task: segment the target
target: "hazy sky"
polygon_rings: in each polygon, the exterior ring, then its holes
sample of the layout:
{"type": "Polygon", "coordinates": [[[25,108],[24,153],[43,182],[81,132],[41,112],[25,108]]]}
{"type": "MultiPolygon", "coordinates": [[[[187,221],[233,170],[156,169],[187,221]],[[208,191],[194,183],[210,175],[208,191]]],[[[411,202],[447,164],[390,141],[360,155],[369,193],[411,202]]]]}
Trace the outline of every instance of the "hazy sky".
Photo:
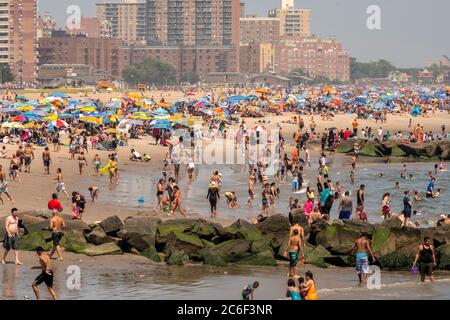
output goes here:
{"type": "MultiPolygon", "coordinates": [[[[407,67],[424,66],[427,62],[438,59],[444,54],[450,57],[450,20],[448,15],[450,11],[450,0],[299,0],[295,0],[296,7],[310,8],[312,12],[312,32],[325,37],[335,36],[354,57],[361,61],[369,61],[381,58],[389,60],[399,67],[407,67]],[[366,10],[369,5],[378,5],[381,9],[381,30],[369,30],[366,25],[367,15],[366,10]]],[[[59,26],[63,26],[68,16],[66,12],[67,7],[74,4],[80,6],[83,16],[95,16],[95,3],[109,1],[95,0],[39,0],[39,13],[48,12],[54,16],[59,26]]],[[[280,0],[243,0],[246,4],[246,10],[248,14],[256,14],[260,16],[266,16],[268,10],[279,6],[280,0]]]]}

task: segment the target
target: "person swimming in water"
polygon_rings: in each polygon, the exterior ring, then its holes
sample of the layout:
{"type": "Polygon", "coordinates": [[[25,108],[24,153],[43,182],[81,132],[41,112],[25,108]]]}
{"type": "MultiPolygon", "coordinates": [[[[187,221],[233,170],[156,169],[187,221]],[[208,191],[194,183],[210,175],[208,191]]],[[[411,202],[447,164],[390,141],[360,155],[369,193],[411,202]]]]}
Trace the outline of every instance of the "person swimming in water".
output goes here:
{"type": "Polygon", "coordinates": [[[406,164],[404,164],[402,170],[402,171],[400,175],[400,176],[402,179],[406,179],[407,175],[407,168],[406,164]]]}

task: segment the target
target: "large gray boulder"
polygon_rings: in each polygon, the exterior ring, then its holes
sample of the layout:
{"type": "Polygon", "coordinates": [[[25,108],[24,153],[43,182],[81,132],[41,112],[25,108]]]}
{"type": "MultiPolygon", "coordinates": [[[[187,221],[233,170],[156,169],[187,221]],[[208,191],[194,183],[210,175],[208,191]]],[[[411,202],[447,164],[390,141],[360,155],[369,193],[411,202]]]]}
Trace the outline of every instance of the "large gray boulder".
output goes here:
{"type": "Polygon", "coordinates": [[[119,255],[123,253],[120,247],[116,245],[117,244],[110,242],[112,243],[107,243],[97,246],[89,246],[86,248],[77,252],[78,253],[84,254],[90,256],[114,255],[119,255]]]}
{"type": "Polygon", "coordinates": [[[97,226],[85,236],[87,241],[92,244],[97,245],[99,245],[110,242],[116,242],[113,238],[108,236],[100,226],[97,226]]]}
{"type": "Polygon", "coordinates": [[[141,252],[150,247],[155,245],[156,238],[158,226],[161,222],[160,218],[148,217],[130,217],[125,220],[123,228],[118,234],[125,242],[125,243],[141,252]]]}
{"type": "Polygon", "coordinates": [[[101,221],[100,225],[103,229],[107,235],[113,236],[117,236],[117,234],[123,227],[123,223],[118,216],[111,216],[101,221]]]}

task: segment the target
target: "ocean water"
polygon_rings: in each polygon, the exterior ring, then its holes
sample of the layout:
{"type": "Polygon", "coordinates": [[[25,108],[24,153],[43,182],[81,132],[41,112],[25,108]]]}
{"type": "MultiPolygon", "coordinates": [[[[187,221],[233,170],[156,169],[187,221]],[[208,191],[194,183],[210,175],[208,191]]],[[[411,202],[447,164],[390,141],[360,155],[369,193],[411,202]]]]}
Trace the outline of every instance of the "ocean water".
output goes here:
{"type": "MultiPolygon", "coordinates": [[[[400,212],[403,208],[402,200],[406,189],[410,190],[412,195],[416,190],[424,199],[414,203],[413,210],[417,210],[417,215],[413,215],[413,221],[419,221],[423,227],[434,226],[440,214],[449,214],[450,200],[450,171],[438,172],[434,190],[441,189],[440,198],[425,198],[425,192],[429,181],[428,172],[434,170],[434,163],[407,163],[408,173],[414,174],[414,179],[402,179],[400,175],[402,168],[402,163],[383,164],[379,163],[362,163],[357,166],[355,184],[350,184],[350,158],[343,156],[336,156],[329,159],[330,174],[334,187],[339,180],[343,184],[346,190],[350,191],[356,207],[356,192],[361,184],[365,184],[366,194],[366,210],[371,223],[383,221],[380,215],[382,195],[386,192],[391,192],[391,205],[393,212],[400,212]],[[396,182],[400,183],[400,189],[393,188],[396,182]],[[382,178],[378,175],[383,172],[382,178]]],[[[187,181],[182,167],[181,172],[182,177],[180,183],[184,207],[191,216],[208,218],[210,214],[209,203],[206,198],[209,182],[209,178],[214,170],[219,170],[223,176],[221,194],[227,191],[235,191],[240,209],[227,209],[225,196],[222,196],[218,204],[218,218],[229,220],[238,219],[254,219],[261,211],[261,184],[255,183],[255,198],[252,209],[245,206],[248,198],[248,167],[241,165],[209,166],[203,165],[196,168],[196,179],[191,182],[187,181]]],[[[121,176],[120,185],[110,191],[106,179],[102,180],[102,192],[99,202],[104,205],[123,206],[130,209],[143,210],[155,208],[156,204],[156,184],[161,176],[160,171],[148,169],[144,166],[124,167],[121,176]]],[[[288,214],[288,202],[290,197],[298,198],[301,204],[307,199],[305,193],[293,193],[291,189],[291,177],[288,176],[285,183],[277,184],[281,192],[280,197],[270,210],[270,214],[288,214]]],[[[318,164],[313,162],[312,167],[306,167],[304,175],[304,189],[308,183],[315,189],[318,164]]],[[[338,218],[338,201],[334,202],[331,214],[331,219],[338,218]]],[[[96,178],[89,177],[87,180],[96,178]]]]}
{"type": "MultiPolygon", "coordinates": [[[[223,268],[197,265],[180,267],[150,264],[146,259],[141,262],[128,261],[125,256],[111,262],[102,262],[102,258],[88,259],[83,256],[86,261],[79,264],[82,269],[80,290],[70,290],[67,286],[67,265],[55,263],[55,289],[61,299],[226,299],[239,299],[243,286],[257,279],[261,284],[255,295],[255,299],[285,299],[287,275],[287,266],[265,267],[230,266],[223,268]]],[[[320,299],[450,299],[450,272],[436,272],[437,278],[435,283],[419,283],[419,276],[406,272],[381,272],[381,285],[379,289],[358,288],[357,276],[352,268],[319,269],[308,265],[301,268],[302,274],[308,269],[313,270],[320,299]]],[[[434,170],[434,163],[407,163],[408,171],[416,177],[412,180],[400,179],[402,164],[361,163],[357,168],[355,185],[349,183],[350,159],[344,156],[330,157],[330,176],[334,184],[339,180],[351,193],[356,203],[356,189],[363,183],[366,187],[366,208],[371,223],[383,220],[379,214],[381,197],[384,192],[391,192],[393,211],[400,211],[402,207],[403,189],[418,190],[424,196],[429,179],[427,173],[434,170]],[[400,190],[393,189],[396,181],[400,181],[400,190]]],[[[217,169],[223,174],[222,192],[235,190],[241,209],[227,209],[225,197],[221,198],[218,208],[218,217],[232,221],[239,218],[252,219],[261,211],[260,183],[255,186],[256,199],[252,208],[246,208],[248,167],[231,166],[197,166],[195,182],[187,182],[183,175],[180,183],[184,207],[191,216],[209,218],[209,204],[206,198],[210,174],[217,169]]],[[[81,182],[87,186],[95,184],[101,188],[100,204],[107,206],[119,206],[130,210],[145,211],[156,207],[156,184],[162,172],[143,166],[122,166],[120,185],[110,188],[105,177],[87,177],[81,182]]],[[[0,299],[22,299],[33,296],[30,285],[39,272],[26,268],[7,265],[0,267],[0,299]]],[[[441,197],[434,199],[425,199],[414,204],[413,209],[418,211],[412,221],[419,220],[422,226],[433,226],[441,213],[448,214],[450,205],[450,175],[448,171],[439,172],[435,188],[441,188],[441,197]]],[[[290,190],[290,177],[287,183],[277,185],[281,190],[281,194],[270,214],[288,214],[288,198],[293,196],[304,202],[305,193],[295,194],[290,190]]],[[[313,162],[313,166],[305,168],[305,179],[314,187],[318,164],[313,162]]],[[[336,202],[332,211],[332,218],[338,218],[336,202]]],[[[49,295],[43,287],[41,291],[45,299],[49,295]]]]}
{"type": "MultiPolygon", "coordinates": [[[[115,263],[106,263],[99,260],[94,260],[81,265],[81,281],[78,289],[68,286],[71,282],[66,271],[67,265],[54,263],[54,287],[59,299],[95,300],[169,300],[239,300],[244,286],[253,281],[259,281],[260,285],[255,294],[255,299],[276,300],[285,299],[287,276],[287,266],[271,267],[249,267],[241,266],[215,267],[198,265],[186,266],[173,266],[157,265],[146,262],[126,262],[125,258],[115,263]]],[[[414,300],[435,299],[450,299],[450,277],[448,273],[437,273],[437,279],[434,283],[428,282],[420,283],[418,275],[414,276],[407,272],[381,272],[379,289],[359,288],[356,274],[352,268],[320,269],[310,266],[302,266],[300,272],[311,270],[314,275],[319,298],[324,300],[331,299],[351,300],[360,299],[410,299],[414,300]]],[[[27,267],[8,265],[0,268],[0,299],[17,299],[34,298],[31,285],[39,270],[30,271],[27,267]]],[[[49,299],[48,293],[43,284],[41,288],[42,299],[49,299]]]]}

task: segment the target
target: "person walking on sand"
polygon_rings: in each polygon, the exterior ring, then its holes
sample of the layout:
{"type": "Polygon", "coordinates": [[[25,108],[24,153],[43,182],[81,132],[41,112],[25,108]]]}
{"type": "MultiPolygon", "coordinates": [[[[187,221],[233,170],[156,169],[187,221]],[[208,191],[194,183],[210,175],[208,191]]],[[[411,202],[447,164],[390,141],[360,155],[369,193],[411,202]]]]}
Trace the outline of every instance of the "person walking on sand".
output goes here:
{"type": "Polygon", "coordinates": [[[19,253],[18,249],[19,245],[19,229],[18,225],[19,221],[18,216],[18,208],[12,208],[10,216],[6,218],[4,227],[6,232],[5,233],[3,241],[4,252],[2,260],[2,264],[6,264],[6,258],[10,250],[13,250],[15,255],[15,264],[20,265],[22,264],[19,259],[19,253]]]}
{"type": "Polygon", "coordinates": [[[424,240],[423,244],[419,245],[419,249],[415,257],[413,264],[413,269],[419,260],[420,264],[420,268],[421,282],[425,282],[425,277],[428,276],[431,282],[434,282],[433,268],[437,266],[436,262],[435,251],[431,242],[431,238],[427,236],[424,240]]]}
{"type": "Polygon", "coordinates": [[[79,172],[81,176],[83,173],[84,166],[85,167],[87,167],[87,162],[86,158],[84,154],[84,152],[81,152],[79,156],[78,155],[79,168],[79,172]]]}
{"type": "Polygon", "coordinates": [[[369,240],[366,233],[362,233],[359,239],[355,241],[352,247],[352,252],[356,251],[356,271],[358,275],[359,279],[359,286],[365,286],[367,283],[367,278],[369,271],[369,265],[368,254],[370,254],[373,262],[375,262],[375,258],[372,252],[369,240]]]}
{"type": "Polygon", "coordinates": [[[27,143],[25,148],[23,156],[25,168],[25,172],[28,173],[30,173],[31,165],[32,160],[34,160],[34,153],[33,151],[30,143],[27,143]]]}
{"type": "Polygon", "coordinates": [[[51,259],[56,250],[58,257],[57,261],[61,261],[63,260],[60,247],[60,242],[62,238],[64,235],[63,229],[65,228],[65,223],[63,218],[58,215],[58,210],[53,210],[53,216],[50,221],[50,230],[52,231],[52,235],[53,247],[51,252],[49,256],[50,258],[51,259]]]}
{"type": "Polygon", "coordinates": [[[38,286],[43,283],[45,283],[51,296],[53,300],[56,300],[57,298],[56,294],[53,288],[53,284],[54,274],[51,268],[51,260],[49,255],[44,252],[43,248],[39,246],[36,249],[36,253],[39,259],[40,266],[33,267],[30,269],[41,269],[41,273],[35,280],[32,285],[33,290],[36,296],[36,300],[40,300],[40,291],[38,286]]]}
{"type": "Polygon", "coordinates": [[[61,168],[58,168],[57,171],[57,176],[54,180],[58,181],[57,182],[57,184],[56,189],[57,193],[62,192],[65,194],[67,199],[71,199],[70,198],[66,190],[61,168]]]}
{"type": "Polygon", "coordinates": [[[6,180],[6,175],[3,170],[3,166],[1,164],[0,166],[0,201],[2,204],[4,203],[2,197],[1,199],[1,194],[4,193],[8,198],[13,205],[14,203],[14,201],[10,195],[8,191],[8,183],[6,180]]]}
{"type": "Polygon", "coordinates": [[[99,171],[101,164],[101,160],[98,154],[95,154],[95,155],[92,161],[94,171],[94,175],[98,176],[99,175],[99,171]]]}
{"type": "Polygon", "coordinates": [[[49,169],[51,161],[51,159],[50,152],[48,147],[45,147],[44,152],[43,150],[42,156],[44,167],[44,173],[46,174],[50,174],[49,169]]]}

